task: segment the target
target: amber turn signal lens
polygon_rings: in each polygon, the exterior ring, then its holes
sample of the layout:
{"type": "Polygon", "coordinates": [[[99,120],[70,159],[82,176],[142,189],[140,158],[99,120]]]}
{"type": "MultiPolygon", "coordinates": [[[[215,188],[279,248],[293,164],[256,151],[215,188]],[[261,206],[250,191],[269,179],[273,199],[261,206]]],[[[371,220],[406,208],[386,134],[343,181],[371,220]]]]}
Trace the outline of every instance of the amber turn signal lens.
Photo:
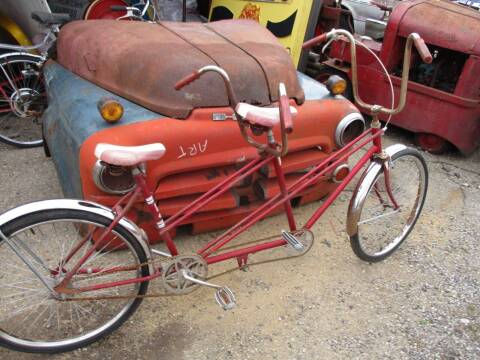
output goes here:
{"type": "Polygon", "coordinates": [[[106,122],[110,123],[114,123],[118,121],[122,118],[124,110],[122,105],[116,100],[112,99],[101,99],[97,104],[98,109],[102,117],[106,122]]]}
{"type": "Polygon", "coordinates": [[[346,80],[341,77],[337,75],[333,75],[328,78],[328,79],[326,83],[326,86],[332,95],[339,95],[344,93],[347,87],[347,83],[346,80]]]}

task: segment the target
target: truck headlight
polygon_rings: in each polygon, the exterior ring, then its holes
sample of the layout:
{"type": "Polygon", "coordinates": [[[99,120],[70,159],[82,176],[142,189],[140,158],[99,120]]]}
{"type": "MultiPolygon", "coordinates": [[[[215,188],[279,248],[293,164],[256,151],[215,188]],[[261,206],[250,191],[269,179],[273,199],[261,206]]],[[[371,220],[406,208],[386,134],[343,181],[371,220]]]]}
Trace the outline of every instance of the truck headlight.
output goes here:
{"type": "Polygon", "coordinates": [[[110,194],[124,194],[132,190],[136,186],[130,169],[120,166],[114,166],[98,160],[95,164],[93,170],[93,179],[97,187],[103,191],[110,194]]]}
{"type": "Polygon", "coordinates": [[[337,146],[341,148],[353,140],[365,131],[365,122],[362,115],[359,113],[351,113],[346,116],[339,122],[335,131],[335,141],[337,146]]]}

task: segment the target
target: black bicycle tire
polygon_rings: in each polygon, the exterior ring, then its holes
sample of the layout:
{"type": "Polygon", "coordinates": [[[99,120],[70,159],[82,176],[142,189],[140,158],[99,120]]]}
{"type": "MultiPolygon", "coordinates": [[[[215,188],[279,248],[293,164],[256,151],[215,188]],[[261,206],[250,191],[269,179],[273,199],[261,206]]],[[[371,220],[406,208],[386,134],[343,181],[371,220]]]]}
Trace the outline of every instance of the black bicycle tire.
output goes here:
{"type": "MultiPolygon", "coordinates": [[[[49,209],[39,211],[14,219],[2,226],[2,232],[7,236],[17,232],[26,227],[52,220],[87,220],[104,226],[108,226],[112,220],[95,213],[82,210],[49,209]]],[[[16,351],[35,353],[47,353],[51,354],[71,351],[86,346],[99,340],[110,334],[121,326],[137,309],[143,299],[141,296],[135,299],[130,305],[127,311],[106,329],[92,337],[71,344],[60,346],[45,347],[45,346],[40,347],[32,345],[21,345],[12,342],[6,339],[0,328],[0,345],[16,351]]],[[[136,238],[127,230],[122,225],[118,225],[113,229],[130,243],[135,251],[141,264],[147,263],[147,257],[144,250],[136,238]]],[[[139,285],[138,295],[146,295],[148,288],[148,281],[144,281],[139,285]]],[[[142,276],[149,276],[148,265],[141,266],[142,276]]]]}
{"type": "MultiPolygon", "coordinates": [[[[424,189],[422,198],[419,204],[419,210],[414,219],[411,226],[398,243],[387,252],[381,255],[375,256],[366,253],[361,246],[360,230],[350,237],[350,242],[352,249],[356,256],[365,261],[373,263],[374,262],[378,262],[388,257],[395,252],[398,248],[406,239],[414,228],[423,208],[428,190],[428,168],[425,159],[417,149],[408,148],[398,152],[392,156],[392,162],[403,156],[413,156],[420,160],[425,177],[424,189]]],[[[383,172],[382,169],[377,175],[373,182],[374,184],[383,172]]],[[[363,210],[363,204],[362,206],[362,212],[363,210]]]]}
{"type": "MultiPolygon", "coordinates": [[[[13,53],[9,54],[5,54],[0,57],[0,63],[2,66],[6,63],[12,61],[12,57],[15,60],[23,60],[27,59],[39,64],[39,68],[41,68],[43,60],[39,59],[39,57],[35,55],[26,54],[18,53],[13,53]],[[6,62],[2,61],[6,60],[6,62]]],[[[0,133],[0,141],[6,144],[14,146],[20,148],[33,148],[42,146],[44,141],[42,135],[41,139],[29,142],[16,141],[9,138],[5,136],[0,133]]]]}

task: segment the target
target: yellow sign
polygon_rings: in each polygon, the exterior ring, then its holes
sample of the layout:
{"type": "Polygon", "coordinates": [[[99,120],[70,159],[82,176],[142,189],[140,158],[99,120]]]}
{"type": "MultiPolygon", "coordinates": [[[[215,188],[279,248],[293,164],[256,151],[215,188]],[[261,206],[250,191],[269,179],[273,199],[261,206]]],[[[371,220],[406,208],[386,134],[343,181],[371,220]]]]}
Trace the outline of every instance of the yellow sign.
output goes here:
{"type": "Polygon", "coordinates": [[[302,49],[301,47],[304,41],[314,0],[291,0],[285,1],[281,0],[271,1],[217,0],[212,0],[209,19],[212,21],[236,18],[245,19],[252,19],[267,27],[279,40],[284,45],[291,55],[294,63],[298,66],[302,49]]]}

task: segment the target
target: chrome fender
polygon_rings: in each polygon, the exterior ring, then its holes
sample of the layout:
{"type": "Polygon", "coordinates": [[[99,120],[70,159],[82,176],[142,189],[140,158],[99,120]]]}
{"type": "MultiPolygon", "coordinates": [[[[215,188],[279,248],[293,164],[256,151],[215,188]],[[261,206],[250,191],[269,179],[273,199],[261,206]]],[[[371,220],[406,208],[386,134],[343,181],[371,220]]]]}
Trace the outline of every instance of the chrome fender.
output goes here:
{"type": "MultiPolygon", "coordinates": [[[[97,214],[103,217],[113,221],[115,217],[114,212],[109,208],[93,202],[73,199],[53,199],[51,200],[45,200],[26,204],[10,210],[0,215],[0,227],[16,218],[40,211],[45,210],[60,210],[64,209],[79,210],[85,211],[97,214]]],[[[119,221],[119,225],[123,226],[139,242],[145,253],[149,262],[149,267],[150,275],[154,273],[153,265],[151,265],[152,253],[145,234],[138,226],[128,219],[124,217],[119,221]]]]}
{"type": "MultiPolygon", "coordinates": [[[[374,159],[368,167],[363,173],[353,193],[349,206],[347,215],[346,230],[349,237],[355,236],[358,232],[358,221],[359,221],[364,202],[376,178],[382,170],[382,159],[374,159]]],[[[389,158],[393,157],[397,153],[408,148],[401,144],[396,144],[386,148],[384,151],[388,154],[389,158]]]]}
{"type": "Polygon", "coordinates": [[[45,60],[45,58],[41,56],[29,53],[21,53],[14,51],[0,55],[0,60],[5,59],[3,58],[8,58],[14,55],[21,55],[25,54],[27,56],[31,58],[36,58],[39,62],[45,60]]]}

